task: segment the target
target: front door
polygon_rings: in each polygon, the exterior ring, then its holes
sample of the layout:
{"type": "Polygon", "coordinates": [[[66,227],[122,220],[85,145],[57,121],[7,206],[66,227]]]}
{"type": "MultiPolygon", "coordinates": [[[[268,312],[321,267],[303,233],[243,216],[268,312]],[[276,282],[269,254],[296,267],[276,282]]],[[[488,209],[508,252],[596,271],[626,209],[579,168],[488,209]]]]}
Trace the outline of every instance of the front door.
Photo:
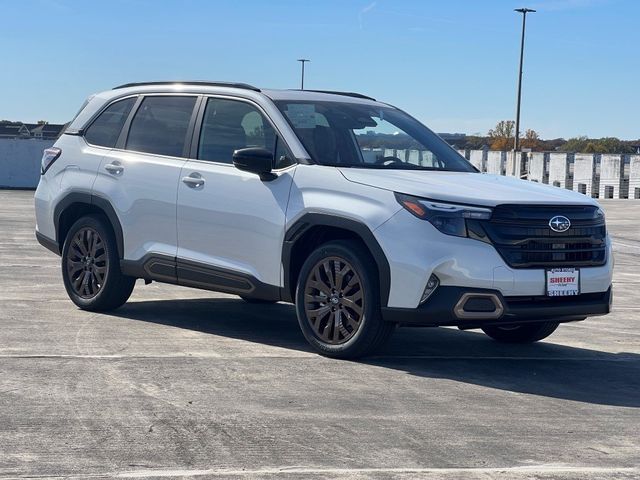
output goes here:
{"type": "Polygon", "coordinates": [[[291,157],[272,126],[257,106],[249,102],[224,98],[209,98],[204,106],[200,131],[193,135],[198,147],[192,150],[192,157],[183,167],[178,188],[178,282],[186,284],[254,296],[261,296],[260,288],[274,289],[281,285],[281,252],[285,228],[286,208],[295,168],[289,166],[291,157]],[[261,147],[275,152],[277,178],[263,182],[257,175],[236,169],[232,163],[233,150],[250,146],[261,147]]]}

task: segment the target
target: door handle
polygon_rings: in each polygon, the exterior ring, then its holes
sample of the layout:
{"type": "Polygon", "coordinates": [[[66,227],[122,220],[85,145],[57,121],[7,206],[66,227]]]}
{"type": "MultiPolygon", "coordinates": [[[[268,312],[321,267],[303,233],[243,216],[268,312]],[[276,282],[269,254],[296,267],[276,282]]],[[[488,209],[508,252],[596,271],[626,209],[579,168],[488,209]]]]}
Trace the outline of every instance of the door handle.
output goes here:
{"type": "Polygon", "coordinates": [[[104,166],[105,170],[112,174],[117,175],[123,174],[124,168],[121,164],[117,163],[109,163],[104,166]]]}
{"type": "Polygon", "coordinates": [[[190,175],[182,178],[182,182],[184,183],[191,188],[197,188],[202,187],[205,183],[205,179],[201,177],[201,175],[197,173],[193,173],[190,175]]]}

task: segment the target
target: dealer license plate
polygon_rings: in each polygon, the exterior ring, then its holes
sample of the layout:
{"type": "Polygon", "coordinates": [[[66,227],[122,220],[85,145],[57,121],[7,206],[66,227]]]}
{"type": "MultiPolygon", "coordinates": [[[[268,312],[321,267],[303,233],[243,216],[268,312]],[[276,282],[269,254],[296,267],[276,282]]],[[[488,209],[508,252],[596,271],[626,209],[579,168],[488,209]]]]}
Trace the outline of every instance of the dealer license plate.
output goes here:
{"type": "Polygon", "coordinates": [[[580,295],[579,269],[575,268],[555,268],[546,270],[546,282],[547,296],[567,296],[580,295]]]}

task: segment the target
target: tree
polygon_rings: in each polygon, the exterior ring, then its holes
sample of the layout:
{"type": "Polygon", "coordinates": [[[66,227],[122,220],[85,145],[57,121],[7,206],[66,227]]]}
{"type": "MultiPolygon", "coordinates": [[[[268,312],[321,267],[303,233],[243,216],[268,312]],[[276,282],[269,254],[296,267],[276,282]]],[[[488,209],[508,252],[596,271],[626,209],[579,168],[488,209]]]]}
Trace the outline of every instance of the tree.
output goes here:
{"type": "Polygon", "coordinates": [[[543,149],[540,138],[536,131],[531,129],[527,129],[525,133],[525,137],[521,140],[521,147],[530,149],[533,151],[537,151],[543,149]]]}
{"type": "Polygon", "coordinates": [[[596,153],[616,153],[620,154],[629,153],[636,153],[632,143],[634,142],[624,141],[614,137],[608,137],[597,139],[590,139],[585,136],[571,138],[558,148],[560,151],[569,152],[596,153]]]}
{"type": "Polygon", "coordinates": [[[513,142],[515,126],[515,122],[511,120],[503,120],[497,123],[494,129],[489,130],[488,134],[491,150],[508,150],[513,147],[513,142]]]}

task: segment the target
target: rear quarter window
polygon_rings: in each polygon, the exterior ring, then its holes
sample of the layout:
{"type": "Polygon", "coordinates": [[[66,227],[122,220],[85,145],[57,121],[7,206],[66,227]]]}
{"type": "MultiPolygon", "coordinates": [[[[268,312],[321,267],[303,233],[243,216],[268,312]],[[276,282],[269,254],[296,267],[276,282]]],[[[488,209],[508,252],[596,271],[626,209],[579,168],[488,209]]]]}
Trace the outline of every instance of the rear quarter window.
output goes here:
{"type": "Polygon", "coordinates": [[[131,97],[114,103],[105,109],[89,127],[84,136],[89,144],[113,148],[117,141],[123,126],[137,98],[131,97]]]}

